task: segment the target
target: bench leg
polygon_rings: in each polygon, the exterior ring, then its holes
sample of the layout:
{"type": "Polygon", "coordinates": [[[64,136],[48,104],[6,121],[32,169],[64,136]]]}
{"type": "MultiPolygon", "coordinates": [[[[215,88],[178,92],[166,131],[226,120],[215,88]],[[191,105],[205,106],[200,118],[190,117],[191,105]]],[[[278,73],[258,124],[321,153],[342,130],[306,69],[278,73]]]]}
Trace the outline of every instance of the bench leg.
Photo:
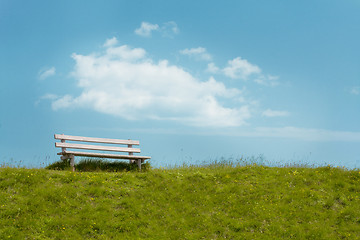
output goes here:
{"type": "Polygon", "coordinates": [[[138,159],[137,162],[139,170],[141,170],[141,159],[138,159]]]}
{"type": "Polygon", "coordinates": [[[63,155],[62,157],[61,155],[61,160],[71,159],[70,160],[70,165],[72,168],[73,173],[75,170],[75,165],[74,167],[75,163],[74,165],[75,156],[73,155],[63,155]]]}
{"type": "Polygon", "coordinates": [[[74,165],[75,156],[74,155],[70,155],[70,166],[72,167],[72,171],[75,172],[75,163],[74,165]]]}

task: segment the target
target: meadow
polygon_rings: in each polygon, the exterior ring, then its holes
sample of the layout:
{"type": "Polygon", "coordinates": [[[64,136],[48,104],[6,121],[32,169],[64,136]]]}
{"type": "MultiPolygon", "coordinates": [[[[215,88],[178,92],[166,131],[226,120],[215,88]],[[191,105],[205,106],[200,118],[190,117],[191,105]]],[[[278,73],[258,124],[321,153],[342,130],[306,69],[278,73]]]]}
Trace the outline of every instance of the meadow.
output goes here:
{"type": "Polygon", "coordinates": [[[254,164],[234,164],[227,162],[217,162],[205,165],[152,169],[149,164],[140,172],[135,168],[125,165],[121,168],[113,163],[86,160],[78,164],[76,172],[70,172],[67,163],[56,163],[45,169],[29,169],[4,166],[0,168],[0,239],[360,239],[360,170],[350,170],[330,166],[318,167],[294,166],[270,167],[254,164]]]}

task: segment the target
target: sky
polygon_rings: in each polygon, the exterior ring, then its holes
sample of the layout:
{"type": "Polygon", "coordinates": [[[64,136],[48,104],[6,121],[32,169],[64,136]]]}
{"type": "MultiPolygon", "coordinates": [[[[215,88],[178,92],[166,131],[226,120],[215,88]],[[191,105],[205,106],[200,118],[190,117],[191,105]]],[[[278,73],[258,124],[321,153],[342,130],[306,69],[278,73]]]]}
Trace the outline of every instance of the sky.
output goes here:
{"type": "Polygon", "coordinates": [[[138,1],[80,1],[37,1],[0,0],[0,164],[14,164],[27,167],[40,167],[59,160],[53,134],[140,140],[141,155],[152,156],[151,163],[154,167],[180,165],[184,163],[195,164],[223,159],[255,159],[267,164],[282,165],[290,163],[319,166],[327,164],[349,168],[360,168],[360,0],[319,0],[287,1],[283,0],[233,1],[138,1]]]}

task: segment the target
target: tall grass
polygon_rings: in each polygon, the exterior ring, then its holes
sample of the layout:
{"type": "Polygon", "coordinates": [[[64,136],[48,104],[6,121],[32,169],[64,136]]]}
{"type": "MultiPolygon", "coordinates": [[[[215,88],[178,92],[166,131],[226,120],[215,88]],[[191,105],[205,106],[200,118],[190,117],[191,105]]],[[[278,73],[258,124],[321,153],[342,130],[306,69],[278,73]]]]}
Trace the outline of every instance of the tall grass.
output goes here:
{"type": "MultiPolygon", "coordinates": [[[[137,171],[139,166],[135,163],[130,164],[129,162],[117,161],[110,161],[105,159],[89,158],[82,158],[79,162],[75,164],[75,170],[81,172],[85,171],[89,172],[100,171],[112,172],[131,171],[137,171]]],[[[71,170],[70,161],[68,160],[61,160],[47,166],[45,169],[52,170],[71,170]]],[[[142,166],[142,171],[150,170],[150,163],[143,163],[142,166]]]]}

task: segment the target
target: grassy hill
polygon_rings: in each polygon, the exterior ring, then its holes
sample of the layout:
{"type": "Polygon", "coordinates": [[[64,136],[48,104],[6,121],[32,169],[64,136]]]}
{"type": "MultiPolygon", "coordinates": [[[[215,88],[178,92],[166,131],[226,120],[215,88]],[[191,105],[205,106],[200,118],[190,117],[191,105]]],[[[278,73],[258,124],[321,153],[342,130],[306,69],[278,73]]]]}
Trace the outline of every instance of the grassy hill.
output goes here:
{"type": "Polygon", "coordinates": [[[312,168],[290,167],[268,167],[253,165],[233,167],[227,165],[217,164],[204,167],[184,167],[169,169],[151,169],[144,172],[131,171],[123,172],[80,172],[58,171],[42,169],[0,168],[0,239],[228,239],[360,239],[360,172],[356,170],[348,170],[330,167],[312,168]]]}

